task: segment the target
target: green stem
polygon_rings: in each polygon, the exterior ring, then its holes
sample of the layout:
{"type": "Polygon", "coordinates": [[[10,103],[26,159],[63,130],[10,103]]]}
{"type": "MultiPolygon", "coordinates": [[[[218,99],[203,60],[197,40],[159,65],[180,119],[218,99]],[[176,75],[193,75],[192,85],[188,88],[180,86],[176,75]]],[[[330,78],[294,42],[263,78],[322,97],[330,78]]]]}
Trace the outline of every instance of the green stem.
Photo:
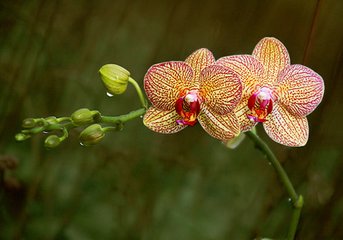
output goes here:
{"type": "Polygon", "coordinates": [[[106,123],[118,124],[119,123],[124,123],[131,120],[141,116],[145,114],[146,110],[145,108],[141,108],[141,109],[136,110],[124,115],[117,116],[111,117],[113,116],[101,116],[101,122],[106,123]]]}
{"type": "Polygon", "coordinates": [[[293,207],[293,211],[292,218],[289,230],[287,240],[293,240],[295,236],[300,217],[303,204],[303,197],[297,194],[287,174],[279,162],[277,158],[267,144],[254,132],[250,131],[245,133],[258,147],[262,152],[266,154],[268,160],[274,168],[281,182],[284,186],[290,198],[293,207]]]}
{"type": "Polygon", "coordinates": [[[148,106],[147,101],[144,96],[142,91],[139,85],[133,78],[129,77],[129,80],[128,80],[134,87],[135,88],[138,95],[141,103],[144,108],[147,109],[148,106]]]}

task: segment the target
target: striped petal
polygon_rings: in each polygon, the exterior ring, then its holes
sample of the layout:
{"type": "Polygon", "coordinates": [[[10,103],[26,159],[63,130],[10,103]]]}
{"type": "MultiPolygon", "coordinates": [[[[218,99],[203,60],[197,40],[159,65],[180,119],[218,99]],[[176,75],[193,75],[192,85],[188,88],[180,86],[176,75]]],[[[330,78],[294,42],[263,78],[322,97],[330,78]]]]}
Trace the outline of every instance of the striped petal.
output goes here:
{"type": "Polygon", "coordinates": [[[304,146],[307,142],[309,134],[309,130],[308,123],[306,117],[300,117],[292,115],[289,111],[280,104],[276,104],[273,111],[266,122],[262,123],[267,134],[275,141],[281,144],[288,146],[295,147],[304,146]]]}
{"type": "Polygon", "coordinates": [[[263,65],[254,57],[250,55],[232,55],[234,56],[229,56],[223,57],[217,60],[215,64],[221,65],[227,67],[231,69],[238,75],[241,80],[243,85],[243,89],[254,89],[256,85],[260,82],[262,77],[263,77],[263,65]]]}
{"type": "Polygon", "coordinates": [[[243,87],[242,96],[240,101],[235,109],[236,115],[240,124],[241,131],[248,131],[257,124],[248,119],[247,114],[249,111],[248,104],[248,100],[255,90],[257,85],[260,83],[263,76],[263,66],[254,56],[248,55],[235,55],[223,57],[217,60],[216,63],[217,64],[225,66],[233,70],[238,75],[242,82],[243,87]]]}
{"type": "Polygon", "coordinates": [[[212,52],[205,48],[202,48],[192,53],[185,61],[187,63],[192,67],[195,73],[195,81],[198,82],[199,77],[202,70],[206,67],[210,65],[214,64],[215,60],[214,56],[213,56],[212,52]]]}
{"type": "Polygon", "coordinates": [[[177,124],[176,121],[181,119],[179,115],[177,114],[175,110],[167,111],[163,111],[153,107],[150,107],[144,116],[143,121],[144,125],[150,129],[156,132],[160,133],[169,134],[178,132],[185,128],[186,126],[177,124]]]}
{"type": "Polygon", "coordinates": [[[274,84],[280,71],[281,71],[290,64],[290,61],[288,52],[284,45],[278,40],[274,38],[267,37],[262,39],[256,46],[253,52],[253,56],[254,56],[261,62],[264,67],[265,72],[264,81],[263,85],[274,84]]]}
{"type": "Polygon", "coordinates": [[[220,140],[225,141],[229,140],[239,135],[240,131],[239,128],[239,124],[235,114],[232,112],[228,114],[224,115],[220,115],[212,111],[205,107],[203,107],[201,112],[199,116],[198,115],[198,120],[201,125],[207,133],[211,135],[211,136],[220,140]]]}
{"type": "Polygon", "coordinates": [[[240,80],[238,76],[230,69],[226,67],[218,65],[211,65],[202,70],[200,77],[200,92],[202,99],[203,97],[204,104],[214,112],[223,115],[228,113],[232,111],[236,106],[241,98],[242,92],[242,85],[240,80]]]}
{"type": "Polygon", "coordinates": [[[179,94],[185,89],[191,87],[193,83],[192,82],[194,76],[194,72],[190,66],[187,63],[174,61],[175,62],[167,62],[156,64],[149,68],[144,78],[144,85],[145,91],[149,99],[153,106],[159,109],[167,111],[174,109],[176,100],[179,98],[179,94]]]}
{"type": "Polygon", "coordinates": [[[257,123],[250,120],[247,116],[248,112],[250,111],[248,107],[248,100],[250,96],[250,95],[245,94],[235,109],[235,112],[240,125],[240,129],[242,132],[249,131],[255,126],[256,126],[257,123]]]}
{"type": "Polygon", "coordinates": [[[320,75],[305,66],[296,64],[297,65],[290,65],[280,73],[279,78],[279,86],[277,90],[279,97],[279,101],[286,107],[288,111],[294,115],[301,116],[305,116],[311,113],[319,104],[322,100],[324,92],[324,85],[323,80],[320,75]]]}

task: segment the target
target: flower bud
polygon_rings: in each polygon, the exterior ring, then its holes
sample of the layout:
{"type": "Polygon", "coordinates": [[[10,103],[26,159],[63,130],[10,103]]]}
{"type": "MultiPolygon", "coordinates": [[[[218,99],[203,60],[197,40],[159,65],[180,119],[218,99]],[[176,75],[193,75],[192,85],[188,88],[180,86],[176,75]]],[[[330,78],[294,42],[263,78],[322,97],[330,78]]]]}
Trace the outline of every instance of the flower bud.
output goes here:
{"type": "Polygon", "coordinates": [[[46,118],[45,119],[48,124],[58,124],[57,118],[55,116],[51,116],[46,118]]]}
{"type": "Polygon", "coordinates": [[[44,143],[45,147],[50,148],[54,148],[58,146],[61,142],[61,139],[57,136],[55,135],[51,135],[46,138],[44,143]]]}
{"type": "Polygon", "coordinates": [[[22,123],[22,127],[25,128],[32,128],[36,126],[36,122],[35,119],[31,118],[26,118],[28,119],[24,119],[22,123]]]}
{"type": "Polygon", "coordinates": [[[78,126],[92,123],[94,120],[94,115],[99,114],[97,111],[92,111],[86,108],[82,108],[76,111],[71,115],[71,119],[74,124],[78,126]]]}
{"type": "Polygon", "coordinates": [[[81,145],[86,146],[94,145],[101,141],[104,136],[105,136],[105,132],[101,125],[97,124],[93,124],[84,129],[81,133],[79,137],[81,145]]]}
{"type": "Polygon", "coordinates": [[[29,136],[31,135],[28,135],[23,133],[19,133],[15,135],[15,139],[18,141],[23,141],[31,137],[29,136]]]}
{"type": "Polygon", "coordinates": [[[127,87],[129,78],[131,73],[124,68],[118,65],[114,64],[106,64],[100,68],[99,72],[101,76],[103,82],[109,94],[121,94],[125,92],[127,87]]]}

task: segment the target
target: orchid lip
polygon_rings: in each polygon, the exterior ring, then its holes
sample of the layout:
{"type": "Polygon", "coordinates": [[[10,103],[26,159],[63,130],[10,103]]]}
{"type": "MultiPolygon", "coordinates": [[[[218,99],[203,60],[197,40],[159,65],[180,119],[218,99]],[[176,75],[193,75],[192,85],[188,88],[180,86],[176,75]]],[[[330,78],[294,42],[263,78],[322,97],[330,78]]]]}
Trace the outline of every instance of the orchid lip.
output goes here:
{"type": "Polygon", "coordinates": [[[248,117],[250,121],[257,123],[262,122],[262,123],[266,121],[267,116],[272,112],[273,106],[273,98],[271,89],[267,87],[262,87],[257,91],[252,94],[248,101],[248,108],[250,109],[250,113],[246,115],[248,117]]]}
{"type": "Polygon", "coordinates": [[[175,108],[176,112],[183,118],[180,120],[176,120],[177,125],[183,125],[194,126],[197,122],[197,117],[200,111],[200,102],[197,95],[197,91],[193,90],[191,91],[187,91],[186,94],[178,99],[177,100],[175,104],[175,108]]]}

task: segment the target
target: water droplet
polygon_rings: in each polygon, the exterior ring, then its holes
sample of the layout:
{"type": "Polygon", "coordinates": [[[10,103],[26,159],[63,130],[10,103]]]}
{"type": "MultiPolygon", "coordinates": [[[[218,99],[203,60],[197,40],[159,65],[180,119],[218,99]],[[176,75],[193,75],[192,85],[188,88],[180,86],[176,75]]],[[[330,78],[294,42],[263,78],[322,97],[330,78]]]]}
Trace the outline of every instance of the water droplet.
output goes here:
{"type": "Polygon", "coordinates": [[[113,94],[112,94],[108,92],[105,94],[109,97],[113,97],[113,94]]]}
{"type": "Polygon", "coordinates": [[[290,198],[288,198],[288,202],[290,202],[291,204],[292,200],[291,198],[290,198]]]}
{"type": "Polygon", "coordinates": [[[81,146],[85,146],[81,141],[80,144],[81,146]]]}
{"type": "Polygon", "coordinates": [[[143,118],[143,115],[141,115],[140,118],[143,118]]]}

